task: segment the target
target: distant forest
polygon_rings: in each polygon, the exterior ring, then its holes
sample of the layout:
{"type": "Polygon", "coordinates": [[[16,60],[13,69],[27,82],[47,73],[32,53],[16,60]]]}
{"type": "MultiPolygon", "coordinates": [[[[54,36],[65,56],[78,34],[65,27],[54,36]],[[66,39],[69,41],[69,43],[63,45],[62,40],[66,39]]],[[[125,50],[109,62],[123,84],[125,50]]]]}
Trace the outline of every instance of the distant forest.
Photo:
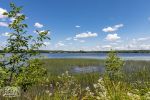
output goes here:
{"type": "MultiPolygon", "coordinates": [[[[70,51],[56,50],[40,50],[37,52],[44,53],[107,53],[110,51],[82,51],[84,50],[76,51],[70,51]]],[[[150,53],[150,50],[116,50],[117,53],[150,53]]],[[[5,52],[1,50],[0,49],[0,53],[7,53],[5,52]]],[[[19,53],[21,53],[20,51],[19,53]]],[[[33,50],[33,52],[34,52],[34,51],[33,50]]]]}

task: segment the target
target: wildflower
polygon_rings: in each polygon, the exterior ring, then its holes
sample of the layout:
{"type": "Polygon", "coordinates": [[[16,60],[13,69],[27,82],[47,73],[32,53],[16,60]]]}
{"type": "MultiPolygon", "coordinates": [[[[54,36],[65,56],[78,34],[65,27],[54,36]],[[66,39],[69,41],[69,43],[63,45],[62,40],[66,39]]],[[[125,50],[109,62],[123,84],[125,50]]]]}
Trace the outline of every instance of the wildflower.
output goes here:
{"type": "Polygon", "coordinates": [[[89,94],[92,96],[95,94],[91,92],[89,94]]]}
{"type": "Polygon", "coordinates": [[[100,100],[101,99],[98,95],[96,98],[96,99],[100,100]]]}
{"type": "Polygon", "coordinates": [[[85,90],[90,91],[90,88],[88,87],[85,88],[87,89],[85,90]]]}
{"type": "Polygon", "coordinates": [[[94,88],[97,88],[99,86],[97,84],[93,84],[94,88]]]}
{"type": "Polygon", "coordinates": [[[150,92],[149,92],[147,93],[146,93],[144,97],[145,97],[146,100],[150,100],[150,92]]]}
{"type": "Polygon", "coordinates": [[[127,94],[131,99],[132,100],[140,100],[140,96],[139,95],[128,92],[127,94]]]}
{"type": "Polygon", "coordinates": [[[44,91],[48,94],[49,94],[49,90],[44,91]]]}
{"type": "Polygon", "coordinates": [[[102,82],[103,79],[101,77],[98,81],[99,83],[102,82]]]}
{"type": "Polygon", "coordinates": [[[64,72],[68,75],[69,72],[68,71],[64,72]]]}
{"type": "Polygon", "coordinates": [[[52,96],[52,93],[49,93],[49,96],[52,96]]]}
{"type": "Polygon", "coordinates": [[[62,77],[58,76],[59,79],[62,77]]]}
{"type": "Polygon", "coordinates": [[[132,93],[128,92],[127,94],[128,96],[132,96],[132,93]]]}

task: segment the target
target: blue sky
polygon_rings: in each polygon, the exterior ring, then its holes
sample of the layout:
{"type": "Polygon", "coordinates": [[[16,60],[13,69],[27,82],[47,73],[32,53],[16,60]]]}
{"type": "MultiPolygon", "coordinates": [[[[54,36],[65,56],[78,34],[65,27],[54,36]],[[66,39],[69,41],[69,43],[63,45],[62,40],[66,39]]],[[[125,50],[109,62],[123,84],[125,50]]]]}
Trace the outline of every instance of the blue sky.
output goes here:
{"type": "Polygon", "coordinates": [[[9,5],[10,2],[14,2],[17,6],[24,6],[23,12],[27,17],[26,22],[29,26],[28,33],[33,35],[37,34],[33,31],[36,29],[43,30],[47,29],[51,30],[50,33],[51,41],[45,41],[46,47],[42,47],[41,49],[56,50],[99,50],[120,49],[150,49],[150,8],[149,3],[150,5],[150,0],[29,0],[0,0],[0,37],[1,46],[5,45],[8,37],[8,33],[9,31],[7,26],[8,22],[4,19],[7,19],[3,16],[1,14],[4,10],[8,11],[10,10],[9,5]]]}

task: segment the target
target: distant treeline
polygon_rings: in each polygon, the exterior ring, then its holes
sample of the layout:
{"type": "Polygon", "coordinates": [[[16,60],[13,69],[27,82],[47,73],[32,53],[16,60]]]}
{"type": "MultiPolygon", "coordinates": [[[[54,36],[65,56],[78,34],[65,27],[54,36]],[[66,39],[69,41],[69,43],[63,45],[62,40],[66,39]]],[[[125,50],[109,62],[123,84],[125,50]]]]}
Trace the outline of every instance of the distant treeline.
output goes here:
{"type": "MultiPolygon", "coordinates": [[[[37,52],[44,53],[107,53],[111,51],[81,51],[83,50],[77,51],[70,51],[56,50],[40,50],[37,52]]],[[[150,50],[116,50],[117,53],[150,53],[150,50]]],[[[4,51],[0,50],[0,53],[6,53],[4,51]]],[[[34,50],[33,52],[35,52],[34,50]]]]}
{"type": "MultiPolygon", "coordinates": [[[[64,50],[53,51],[43,50],[39,52],[46,53],[107,53],[111,51],[81,51],[83,50],[77,51],[62,51],[64,50]]],[[[117,53],[150,53],[150,50],[116,50],[117,53]]]]}

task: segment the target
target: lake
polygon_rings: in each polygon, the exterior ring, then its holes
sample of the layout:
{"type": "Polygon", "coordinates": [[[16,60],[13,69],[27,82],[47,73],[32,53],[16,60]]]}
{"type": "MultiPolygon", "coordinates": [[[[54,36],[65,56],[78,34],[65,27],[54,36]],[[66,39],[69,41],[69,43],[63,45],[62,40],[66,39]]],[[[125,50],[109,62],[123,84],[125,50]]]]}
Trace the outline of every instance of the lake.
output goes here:
{"type": "MultiPolygon", "coordinates": [[[[85,59],[83,58],[90,59],[105,59],[107,55],[107,53],[42,53],[42,56],[46,56],[48,58],[82,58],[85,59]]],[[[118,53],[118,56],[125,60],[150,60],[150,53],[118,53]]]]}

